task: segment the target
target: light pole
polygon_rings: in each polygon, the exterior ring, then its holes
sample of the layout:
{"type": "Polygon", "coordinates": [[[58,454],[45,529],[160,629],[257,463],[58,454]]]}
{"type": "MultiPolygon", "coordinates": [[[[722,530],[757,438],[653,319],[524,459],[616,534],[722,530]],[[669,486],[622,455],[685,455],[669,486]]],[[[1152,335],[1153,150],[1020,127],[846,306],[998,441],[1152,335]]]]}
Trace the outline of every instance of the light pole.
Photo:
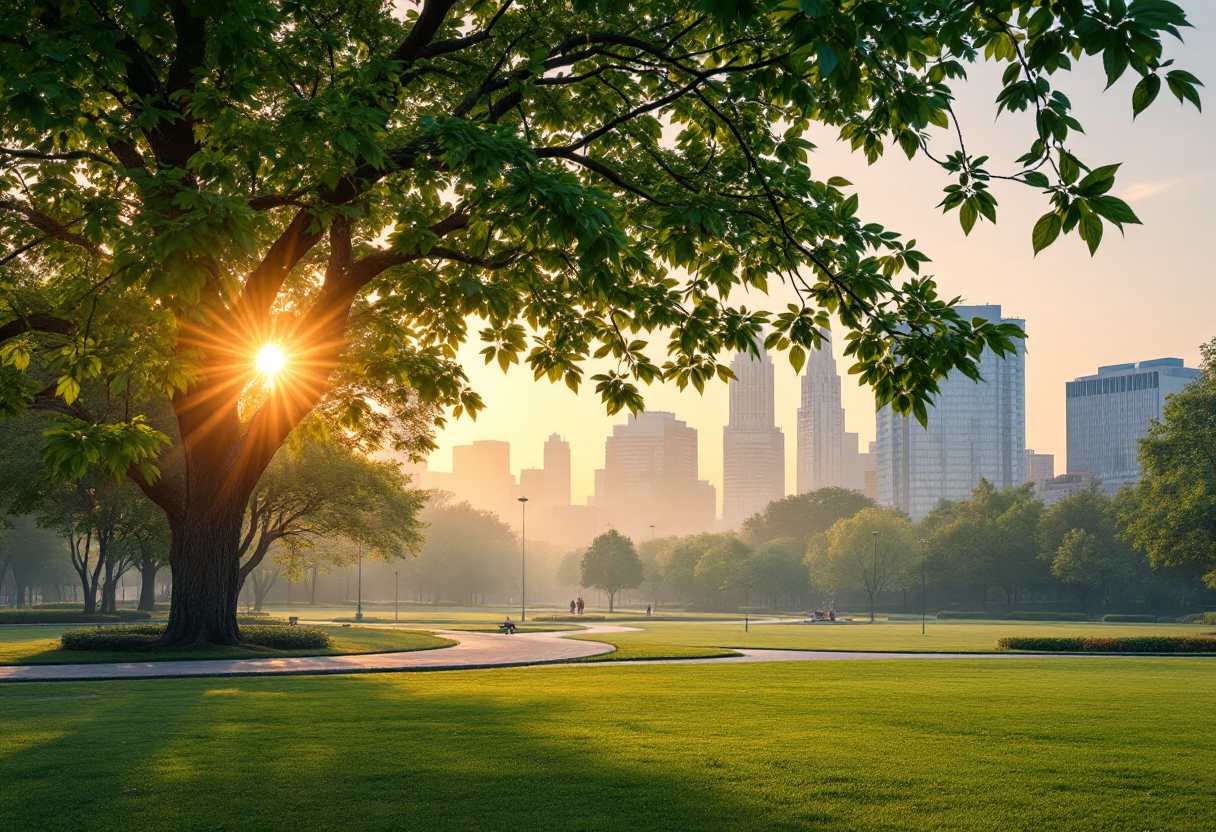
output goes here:
{"type": "Polygon", "coordinates": [[[521,505],[521,616],[520,620],[522,624],[526,619],[526,504],[529,500],[525,495],[517,498],[521,505]]]}
{"type": "Polygon", "coordinates": [[[875,598],[877,586],[877,545],[879,533],[875,530],[872,534],[874,544],[873,549],[871,594],[871,616],[870,620],[872,624],[875,619],[875,598]]]}
{"type": "Polygon", "coordinates": [[[356,621],[362,621],[363,615],[361,605],[361,588],[362,566],[362,546],[361,541],[358,544],[358,569],[357,592],[357,611],[355,617],[356,621]]]}
{"type": "Polygon", "coordinates": [[[925,591],[925,573],[926,555],[928,540],[919,540],[922,547],[921,568],[922,576],[922,635],[925,634],[926,606],[925,591]]]}
{"type": "Polygon", "coordinates": [[[394,573],[394,622],[398,621],[399,616],[398,603],[399,593],[398,595],[399,578],[399,574],[396,570],[394,573]]]}

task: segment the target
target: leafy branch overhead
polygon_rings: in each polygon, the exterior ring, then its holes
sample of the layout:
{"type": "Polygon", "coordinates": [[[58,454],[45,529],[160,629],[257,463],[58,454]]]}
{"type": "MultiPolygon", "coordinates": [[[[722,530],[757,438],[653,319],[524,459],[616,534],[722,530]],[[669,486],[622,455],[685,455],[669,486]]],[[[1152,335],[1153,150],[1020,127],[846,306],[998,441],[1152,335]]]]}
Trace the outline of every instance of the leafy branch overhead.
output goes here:
{"type": "Polygon", "coordinates": [[[1144,112],[1164,86],[1198,108],[1200,80],[1165,59],[1162,41],[1190,24],[1168,0],[954,2],[665,0],[656,2],[426,0],[414,3],[244,0],[72,4],[15,0],[0,15],[0,228],[0,413],[45,410],[66,420],[49,435],[49,452],[66,472],[94,463],[156,483],[154,459],[170,439],[201,450],[203,432],[234,424],[212,450],[233,469],[233,492],[248,491],[287,434],[312,411],[373,443],[389,439],[424,453],[430,442],[424,423],[482,409],[456,354],[476,319],[486,361],[580,389],[588,359],[614,359],[617,367],[589,378],[610,412],[643,407],[642,386],[661,379],[697,389],[730,374],[721,357],[734,350],[781,349],[799,369],[834,317],[856,373],[896,410],[923,418],[941,377],[956,370],[975,378],[982,351],[1008,352],[1022,335],[1016,328],[963,319],[921,271],[928,258],[913,241],[864,218],[849,181],[814,171],[811,128],[825,125],[872,161],[889,145],[936,160],[952,178],[941,204],[969,232],[980,218],[995,222],[1001,179],[1042,190],[1050,209],[1032,230],[1035,252],[1075,230],[1094,252],[1106,228],[1139,222],[1113,191],[1117,164],[1087,167],[1068,148],[1080,126],[1058,81],[1083,56],[1101,57],[1109,82],[1135,71],[1134,112],[1144,112]],[[1007,64],[996,112],[1033,113],[1028,150],[1007,174],[968,150],[953,108],[955,86],[979,60],[1007,64]],[[250,357],[266,342],[284,344],[291,373],[274,387],[259,386],[250,357]],[[152,400],[172,399],[177,430],[164,433],[139,420],[152,400]],[[793,286],[798,302],[771,313],[754,305],[776,280],[793,286]],[[107,391],[100,411],[78,400],[90,384],[107,391]],[[931,128],[950,130],[957,148],[938,154],[931,128]]]}

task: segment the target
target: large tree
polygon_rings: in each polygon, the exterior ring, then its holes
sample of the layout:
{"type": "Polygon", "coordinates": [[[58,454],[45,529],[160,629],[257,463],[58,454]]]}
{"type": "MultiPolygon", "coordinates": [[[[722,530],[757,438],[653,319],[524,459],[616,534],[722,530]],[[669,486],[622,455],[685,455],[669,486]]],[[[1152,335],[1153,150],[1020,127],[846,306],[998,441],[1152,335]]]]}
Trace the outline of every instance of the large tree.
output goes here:
{"type": "Polygon", "coordinates": [[[916,528],[907,518],[896,512],[878,509],[864,509],[853,517],[839,521],[827,532],[810,546],[807,559],[812,584],[836,591],[863,592],[869,600],[871,622],[875,616],[875,602],[878,595],[908,576],[917,553],[916,528]]]}
{"type": "Polygon", "coordinates": [[[878,507],[872,499],[857,491],[839,487],[827,487],[771,502],[761,511],[744,521],[742,528],[742,537],[755,544],[785,538],[796,538],[806,542],[816,535],[825,532],[838,520],[851,517],[863,509],[878,507]]]}
{"type": "Polygon", "coordinates": [[[1203,580],[1209,587],[1216,588],[1216,338],[1201,348],[1203,376],[1165,402],[1161,421],[1153,424],[1147,437],[1141,440],[1139,456],[1143,474],[1138,487],[1120,494],[1117,503],[1119,521],[1125,537],[1146,553],[1154,566],[1196,564],[1205,571],[1203,580]]]}
{"type": "Polygon", "coordinates": [[[992,183],[1001,177],[1042,192],[1051,208],[1034,227],[1035,250],[1075,228],[1093,249],[1105,225],[1137,222],[1127,205],[1109,193],[1117,165],[1085,168],[1069,150],[1079,126],[1055,81],[1084,53],[1101,56],[1111,82],[1130,68],[1142,76],[1132,102],[1139,112],[1163,85],[1198,104],[1194,78],[1162,58],[1161,38],[1188,24],[1181,9],[1166,0],[1108,4],[1099,0],[865,2],[702,0],[420,0],[397,7],[382,0],[149,0],[131,3],[12,0],[0,14],[0,214],[5,291],[0,302],[0,410],[33,408],[60,416],[47,450],[65,474],[93,463],[134,479],[166,513],[172,530],[173,597],[166,642],[236,642],[241,529],[248,497],[285,437],[314,409],[371,440],[384,439],[393,412],[431,403],[465,413],[482,407],[455,358],[472,318],[481,321],[486,357],[506,367],[525,356],[534,374],[578,388],[588,356],[612,356],[620,365],[592,378],[611,411],[642,406],[638,385],[662,378],[696,386],[729,373],[720,356],[756,347],[757,334],[799,366],[834,314],[860,377],[897,410],[922,417],[942,375],[954,368],[975,378],[984,346],[1003,354],[1021,334],[1013,326],[962,319],[919,270],[928,258],[896,233],[862,219],[847,181],[812,173],[807,132],[823,123],[873,160],[888,143],[938,161],[952,180],[942,204],[969,231],[978,218],[996,219],[992,183]],[[997,110],[1033,111],[1026,153],[1006,171],[965,150],[952,129],[930,147],[931,128],[955,128],[952,87],[981,59],[1006,66],[997,110]],[[791,282],[799,300],[775,317],[730,301],[777,278],[791,282]],[[111,392],[101,409],[83,406],[76,394],[94,378],[111,392]],[[666,364],[648,354],[644,332],[666,339],[666,364]],[[168,397],[172,423],[152,424],[143,416],[168,397]]]}

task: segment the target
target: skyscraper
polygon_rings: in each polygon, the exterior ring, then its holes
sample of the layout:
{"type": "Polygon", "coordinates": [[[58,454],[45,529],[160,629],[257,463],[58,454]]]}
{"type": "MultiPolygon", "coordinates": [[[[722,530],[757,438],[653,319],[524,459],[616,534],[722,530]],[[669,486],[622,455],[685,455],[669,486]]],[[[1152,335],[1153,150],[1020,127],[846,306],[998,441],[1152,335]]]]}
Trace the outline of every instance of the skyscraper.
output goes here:
{"type": "Polygon", "coordinates": [[[731,369],[735,376],[729,383],[729,422],[723,431],[723,521],[727,528],[736,529],[749,517],[761,510],[770,502],[781,499],[784,495],[784,434],[775,424],[774,389],[774,366],[768,354],[762,348],[759,360],[746,353],[738,353],[731,362],[731,369]]]}
{"type": "MultiPolygon", "coordinates": [[[[939,383],[940,390],[928,411],[928,426],[922,427],[915,419],[894,415],[888,405],[879,411],[877,421],[878,502],[906,512],[914,520],[921,520],[940,500],[966,499],[983,477],[1000,490],[1025,483],[1025,368],[1023,343],[1019,342],[1015,354],[1000,358],[990,350],[984,350],[980,360],[981,382],[974,382],[959,372],[952,372],[939,383]]],[[[1002,318],[1000,305],[957,307],[963,317],[1016,323],[1024,328],[1023,320],[1002,318]]]]}
{"type": "Polygon", "coordinates": [[[545,500],[549,506],[566,506],[571,504],[571,453],[569,443],[556,433],[549,436],[544,445],[544,475],[545,500]]]}
{"type": "Polygon", "coordinates": [[[659,535],[676,535],[710,530],[714,523],[714,494],[712,486],[698,478],[697,431],[668,412],[652,411],[629,417],[626,423],[614,426],[612,436],[606,440],[604,473],[597,472],[595,506],[603,510],[603,518],[624,534],[637,540],[649,537],[651,524],[659,535]]]}
{"type": "Polygon", "coordinates": [[[1139,479],[1138,440],[1147,435],[1151,419],[1160,419],[1166,396],[1179,392],[1202,372],[1185,366],[1183,360],[1174,357],[1101,367],[1096,375],[1084,376],[1066,384],[1067,440],[1067,467],[1069,474],[1087,475],[1099,480],[1107,493],[1113,495],[1124,484],[1134,485],[1139,479]]]}
{"type": "Polygon", "coordinates": [[[808,357],[805,374],[801,381],[801,403],[798,413],[797,442],[797,468],[796,487],[799,494],[829,486],[846,487],[844,460],[845,417],[841,401],[841,381],[826,333],[823,348],[811,350],[808,357]]]}

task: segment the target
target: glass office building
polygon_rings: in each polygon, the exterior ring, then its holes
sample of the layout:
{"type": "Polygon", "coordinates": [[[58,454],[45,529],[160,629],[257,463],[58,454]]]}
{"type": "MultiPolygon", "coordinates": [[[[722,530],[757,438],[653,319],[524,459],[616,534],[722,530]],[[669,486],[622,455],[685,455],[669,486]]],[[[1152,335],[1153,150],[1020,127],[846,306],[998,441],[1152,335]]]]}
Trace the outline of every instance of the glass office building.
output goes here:
{"type": "MultiPolygon", "coordinates": [[[[1025,448],[1025,372],[1024,345],[1019,341],[1016,352],[1002,358],[986,349],[980,360],[981,381],[976,382],[955,371],[940,382],[940,390],[928,412],[928,424],[924,428],[914,418],[895,415],[887,405],[877,413],[877,457],[879,503],[906,512],[915,522],[920,520],[942,500],[966,500],[983,477],[999,489],[1021,485],[1027,480],[1025,448]]],[[[1025,320],[1002,317],[1000,305],[958,306],[959,313],[967,318],[984,318],[990,321],[1015,323],[1025,329],[1025,320]]]]}
{"type": "Polygon", "coordinates": [[[1138,440],[1147,435],[1151,421],[1160,418],[1166,397],[1177,392],[1202,374],[1199,370],[1185,367],[1182,359],[1162,358],[1153,360],[1100,367],[1096,375],[1085,376],[1066,383],[1067,435],[1067,467],[1070,474],[1087,475],[1100,481],[1104,490],[1113,496],[1123,485],[1134,485],[1139,479],[1138,440]]]}

